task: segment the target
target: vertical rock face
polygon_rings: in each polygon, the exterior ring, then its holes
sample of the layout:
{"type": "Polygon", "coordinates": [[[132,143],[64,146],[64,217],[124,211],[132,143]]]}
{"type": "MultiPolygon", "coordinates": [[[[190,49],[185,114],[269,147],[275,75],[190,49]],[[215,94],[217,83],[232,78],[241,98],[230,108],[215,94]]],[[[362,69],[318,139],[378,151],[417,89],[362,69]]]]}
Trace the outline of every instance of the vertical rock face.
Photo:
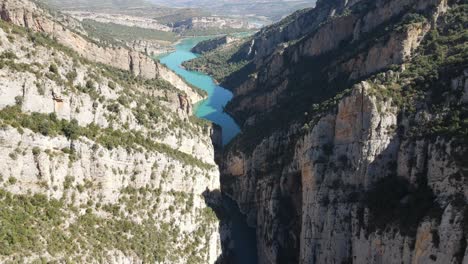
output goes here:
{"type": "Polygon", "coordinates": [[[187,96],[180,94],[178,94],[179,102],[179,108],[188,115],[192,115],[192,106],[190,101],[187,97],[187,96]]]}
{"type": "Polygon", "coordinates": [[[223,146],[222,128],[218,125],[214,124],[213,123],[211,133],[211,137],[213,144],[215,148],[218,148],[218,150],[221,150],[223,146]]]}
{"type": "Polygon", "coordinates": [[[306,83],[339,81],[344,78],[358,80],[387,68],[391,65],[402,64],[412,53],[431,27],[429,22],[413,23],[404,27],[396,28],[398,24],[407,23],[404,19],[413,12],[432,12],[431,20],[446,9],[446,3],[442,1],[418,1],[401,0],[397,1],[377,1],[374,6],[365,1],[349,4],[357,10],[344,15],[330,16],[330,10],[333,6],[326,5],[322,8],[318,7],[310,11],[301,13],[288,19],[293,21],[285,25],[281,24],[259,33],[253,42],[265,41],[276,48],[270,48],[262,46],[252,48],[256,55],[253,60],[255,72],[243,75],[247,79],[242,85],[232,88],[234,94],[238,95],[228,107],[231,113],[246,112],[257,113],[271,110],[283,93],[289,91],[284,86],[302,86],[306,83]],[[317,25],[306,32],[300,31],[289,37],[280,37],[270,40],[280,28],[282,34],[289,32],[288,27],[295,23],[307,23],[303,25],[317,25]],[[328,71],[328,75],[320,76],[307,76],[308,71],[323,71],[324,66],[328,71]],[[293,47],[287,48],[290,43],[298,42],[293,47]],[[245,96],[245,90],[250,91],[251,96],[245,96]],[[386,30],[381,30],[387,25],[392,25],[386,30]],[[314,22],[306,20],[315,19],[314,22]],[[336,55],[338,49],[341,53],[336,55]]]}
{"type": "Polygon", "coordinates": [[[120,263],[215,263],[221,254],[219,222],[207,203],[218,203],[220,183],[209,126],[192,122],[192,104],[202,97],[172,72],[136,52],[125,50],[98,47],[54,20],[48,13],[28,1],[2,1],[0,28],[0,170],[0,241],[0,262],[34,263],[39,262],[120,263]],[[153,78],[146,80],[136,79],[130,84],[121,70],[132,70],[135,74],[153,78]],[[114,66],[120,70],[96,62],[114,66]]]}
{"type": "Polygon", "coordinates": [[[140,75],[146,78],[154,78],[157,74],[157,66],[151,59],[141,54],[121,48],[109,48],[101,47],[88,41],[84,37],[65,28],[62,24],[58,23],[48,14],[31,2],[27,1],[5,0],[0,3],[1,7],[0,13],[3,20],[38,32],[42,32],[50,35],[60,43],[77,51],[79,54],[92,61],[107,64],[120,69],[132,71],[136,75],[140,75]]]}
{"type": "Polygon", "coordinates": [[[466,19],[466,5],[461,1],[430,1],[410,0],[362,1],[320,1],[315,9],[302,11],[256,35],[246,46],[250,46],[253,66],[234,74],[245,77],[243,84],[231,87],[236,96],[227,108],[243,125],[243,132],[225,151],[222,169],[222,190],[236,201],[252,226],[256,226],[259,263],[464,263],[468,260],[467,233],[468,168],[467,129],[463,124],[468,116],[464,96],[468,79],[466,59],[462,53],[455,52],[429,66],[424,60],[439,53],[434,49],[446,37],[452,40],[443,44],[445,48],[454,49],[466,41],[461,36],[467,32],[462,25],[466,19]],[[453,115],[455,120],[440,121],[453,115]],[[445,30],[459,27],[458,32],[445,30]]]}
{"type": "Polygon", "coordinates": [[[237,40],[235,37],[227,36],[223,36],[221,37],[220,37],[203,41],[194,46],[191,51],[195,53],[202,54],[216,49],[222,46],[233,42],[237,40]]]}

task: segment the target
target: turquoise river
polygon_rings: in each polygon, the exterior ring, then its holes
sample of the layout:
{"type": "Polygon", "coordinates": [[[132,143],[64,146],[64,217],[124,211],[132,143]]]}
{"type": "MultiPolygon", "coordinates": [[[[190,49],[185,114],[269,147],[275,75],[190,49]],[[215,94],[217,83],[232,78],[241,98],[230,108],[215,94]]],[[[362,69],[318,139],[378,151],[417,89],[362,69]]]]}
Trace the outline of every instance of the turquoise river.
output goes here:
{"type": "Polygon", "coordinates": [[[191,38],[182,40],[176,47],[176,51],[160,58],[160,62],[164,64],[186,80],[189,83],[207,92],[209,97],[195,106],[195,114],[199,117],[212,121],[212,122],[221,126],[223,133],[223,144],[226,144],[240,132],[240,129],[233,119],[228,114],[224,112],[224,108],[233,96],[231,92],[215,84],[214,80],[210,76],[197,72],[186,70],[181,66],[183,62],[196,58],[198,56],[190,51],[197,43],[206,38],[198,37],[200,38],[191,38]]]}
{"type": "MultiPolygon", "coordinates": [[[[175,46],[176,50],[169,54],[158,59],[162,63],[182,77],[189,83],[207,92],[209,96],[205,100],[199,103],[195,107],[195,113],[198,117],[206,119],[222,127],[224,145],[234,138],[240,131],[239,127],[232,118],[228,114],[224,112],[224,108],[233,96],[231,92],[215,84],[214,80],[209,76],[198,72],[188,71],[181,66],[183,62],[196,58],[198,56],[190,51],[196,44],[206,38],[201,37],[195,38],[185,39],[175,46]]],[[[226,196],[223,200],[224,212],[229,220],[230,224],[230,230],[232,241],[231,248],[232,252],[227,263],[238,264],[257,264],[256,247],[256,240],[255,229],[249,227],[246,223],[245,216],[241,214],[236,203],[226,196]]]]}

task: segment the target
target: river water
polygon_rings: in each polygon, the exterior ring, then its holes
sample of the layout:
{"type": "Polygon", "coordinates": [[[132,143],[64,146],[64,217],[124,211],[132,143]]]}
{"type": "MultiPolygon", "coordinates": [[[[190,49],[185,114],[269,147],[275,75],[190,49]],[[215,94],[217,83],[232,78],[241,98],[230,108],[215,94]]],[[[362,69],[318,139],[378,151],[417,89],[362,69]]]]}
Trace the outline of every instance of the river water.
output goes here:
{"type": "MultiPolygon", "coordinates": [[[[237,135],[240,131],[239,127],[232,118],[231,116],[224,112],[224,108],[233,96],[231,92],[226,89],[215,84],[214,80],[209,76],[198,72],[188,71],[181,66],[183,62],[196,58],[198,56],[190,51],[197,43],[207,38],[204,37],[185,39],[175,46],[176,51],[160,58],[159,61],[168,67],[191,84],[207,92],[209,97],[195,106],[195,112],[196,116],[206,119],[221,126],[223,134],[223,144],[225,145],[237,135]]],[[[246,223],[245,216],[241,214],[236,203],[227,197],[224,197],[224,207],[231,224],[231,236],[233,244],[233,254],[229,261],[234,264],[257,264],[257,259],[256,238],[255,229],[249,227],[246,223]]]]}
{"type": "Polygon", "coordinates": [[[212,122],[221,126],[223,133],[223,144],[226,144],[240,132],[239,126],[235,122],[228,114],[224,112],[224,108],[226,105],[233,97],[232,93],[228,90],[215,84],[214,80],[210,76],[197,72],[185,70],[181,65],[184,62],[195,58],[198,56],[190,51],[196,44],[207,38],[200,37],[196,38],[183,39],[176,47],[176,51],[165,56],[158,60],[174,71],[188,82],[193,85],[207,92],[209,97],[195,106],[195,112],[196,116],[212,121],[212,122]]]}

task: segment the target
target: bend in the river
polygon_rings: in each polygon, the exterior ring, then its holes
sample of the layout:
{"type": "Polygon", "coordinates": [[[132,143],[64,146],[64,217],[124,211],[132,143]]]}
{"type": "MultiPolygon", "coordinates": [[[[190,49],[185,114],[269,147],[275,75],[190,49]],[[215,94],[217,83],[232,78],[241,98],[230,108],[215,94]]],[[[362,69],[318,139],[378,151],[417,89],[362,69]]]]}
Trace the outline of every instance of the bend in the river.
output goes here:
{"type": "Polygon", "coordinates": [[[159,61],[174,71],[180,76],[184,78],[187,82],[207,92],[208,94],[208,98],[197,104],[195,108],[195,112],[196,116],[209,120],[222,127],[223,143],[225,145],[240,132],[239,126],[235,122],[231,116],[224,112],[224,108],[226,105],[233,97],[232,93],[228,90],[215,84],[214,80],[210,76],[197,72],[186,70],[181,66],[183,62],[196,58],[198,56],[190,51],[196,44],[206,38],[199,37],[197,38],[183,39],[176,47],[176,51],[161,58],[159,61]]]}

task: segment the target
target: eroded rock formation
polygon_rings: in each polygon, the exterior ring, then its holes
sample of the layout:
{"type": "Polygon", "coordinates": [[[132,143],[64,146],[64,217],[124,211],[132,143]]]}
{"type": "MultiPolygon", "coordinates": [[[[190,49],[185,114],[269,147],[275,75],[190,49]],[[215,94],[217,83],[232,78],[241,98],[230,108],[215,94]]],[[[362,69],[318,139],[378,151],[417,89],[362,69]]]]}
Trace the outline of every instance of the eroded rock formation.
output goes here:
{"type": "Polygon", "coordinates": [[[222,190],[236,201],[252,226],[256,226],[259,263],[465,263],[468,259],[467,242],[468,200],[466,129],[459,120],[467,118],[464,98],[468,81],[466,60],[461,53],[452,53],[431,64],[421,62],[440,51],[434,48],[446,37],[452,40],[442,45],[450,49],[461,47],[466,29],[448,32],[448,28],[461,28],[466,6],[462,1],[431,0],[362,1],[318,1],[317,8],[302,11],[258,33],[235,54],[251,61],[249,65],[227,77],[224,85],[232,89],[236,96],[227,108],[241,124],[243,132],[224,152],[222,175],[222,190]],[[447,118],[453,121],[440,121],[447,118]]]}
{"type": "Polygon", "coordinates": [[[0,216],[0,262],[32,263],[39,262],[124,263],[215,263],[221,253],[219,222],[207,204],[218,202],[220,184],[209,125],[204,126],[191,121],[192,104],[203,97],[175,74],[140,53],[123,49],[99,47],[55,20],[50,14],[28,1],[1,1],[0,42],[0,205],[2,212],[0,216]],[[147,78],[133,78],[131,72],[147,78]]]}

